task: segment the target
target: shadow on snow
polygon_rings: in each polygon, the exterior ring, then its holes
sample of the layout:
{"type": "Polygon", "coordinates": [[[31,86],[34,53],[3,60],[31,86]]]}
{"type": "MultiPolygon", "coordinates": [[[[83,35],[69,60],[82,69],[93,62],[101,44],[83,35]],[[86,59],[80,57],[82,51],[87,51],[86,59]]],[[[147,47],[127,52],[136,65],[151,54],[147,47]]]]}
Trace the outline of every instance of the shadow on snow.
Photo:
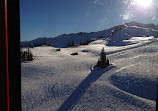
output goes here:
{"type": "Polygon", "coordinates": [[[108,67],[103,69],[97,68],[96,68],[93,70],[92,71],[79,85],[67,99],[67,100],[64,101],[64,102],[58,110],[59,111],[68,111],[72,109],[76,104],[79,100],[84,94],[86,91],[90,86],[92,84],[102,75],[106,72],[113,68],[114,68],[114,66],[110,66],[108,67]]]}
{"type": "MultiPolygon", "coordinates": [[[[136,49],[136,48],[149,45],[155,42],[155,41],[150,41],[152,42],[149,42],[135,46],[127,48],[114,51],[108,52],[107,51],[107,55],[108,55],[121,52],[124,51],[132,49],[136,49]]],[[[158,41],[156,41],[156,42],[157,42],[158,41]]]]}
{"type": "Polygon", "coordinates": [[[122,90],[135,95],[143,98],[149,99],[155,101],[156,101],[156,95],[157,85],[155,81],[153,81],[143,78],[138,78],[131,76],[122,76],[112,75],[110,78],[110,79],[114,85],[122,90]]]}

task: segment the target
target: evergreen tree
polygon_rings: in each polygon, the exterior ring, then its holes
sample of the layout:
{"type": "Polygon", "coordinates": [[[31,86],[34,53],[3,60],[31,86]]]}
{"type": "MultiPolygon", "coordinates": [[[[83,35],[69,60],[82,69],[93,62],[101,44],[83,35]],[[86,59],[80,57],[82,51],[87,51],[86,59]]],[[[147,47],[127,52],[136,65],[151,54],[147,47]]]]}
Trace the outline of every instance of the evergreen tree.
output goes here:
{"type": "Polygon", "coordinates": [[[32,61],[33,59],[33,55],[28,46],[27,57],[27,61],[32,61]]]}
{"type": "Polygon", "coordinates": [[[68,47],[75,46],[75,44],[73,40],[72,41],[70,44],[68,41],[67,46],[68,47]]]}
{"type": "Polygon", "coordinates": [[[33,55],[29,48],[29,46],[26,51],[21,50],[23,49],[20,50],[21,56],[21,61],[32,61],[33,59],[33,55]]]}
{"type": "Polygon", "coordinates": [[[97,66],[102,68],[106,67],[110,65],[109,63],[109,59],[106,57],[106,53],[104,51],[104,47],[101,52],[100,58],[99,59],[97,63],[97,66]]]}

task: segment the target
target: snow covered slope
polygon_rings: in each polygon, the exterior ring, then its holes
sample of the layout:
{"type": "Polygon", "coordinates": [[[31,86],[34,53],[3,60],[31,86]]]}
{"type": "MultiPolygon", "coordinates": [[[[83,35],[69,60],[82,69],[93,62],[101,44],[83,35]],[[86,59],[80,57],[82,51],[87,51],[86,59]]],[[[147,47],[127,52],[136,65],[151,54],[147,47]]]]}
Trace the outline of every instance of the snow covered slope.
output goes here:
{"type": "Polygon", "coordinates": [[[36,55],[35,59],[31,62],[22,62],[22,107],[23,111],[65,111],[69,110],[76,111],[155,111],[156,88],[156,84],[158,76],[158,39],[151,36],[149,37],[140,37],[134,36],[128,41],[130,44],[134,42],[135,44],[123,46],[105,46],[106,40],[102,39],[94,41],[88,45],[84,46],[80,46],[68,48],[61,48],[61,51],[56,51],[56,48],[47,46],[39,47],[32,48],[31,50],[34,55],[36,55]],[[107,53],[108,58],[109,58],[112,65],[107,68],[102,69],[98,68],[92,68],[96,64],[100,54],[100,52],[103,47],[107,53]],[[80,55],[73,56],[69,54],[76,52],[80,55]]]}
{"type": "Polygon", "coordinates": [[[129,22],[131,23],[126,23],[122,25],[116,26],[112,28],[105,30],[97,32],[93,32],[89,33],[81,32],[74,34],[66,34],[60,35],[54,38],[48,38],[44,37],[42,38],[38,38],[34,40],[25,42],[21,42],[21,45],[24,46],[30,45],[33,46],[37,44],[45,44],[50,45],[54,47],[67,47],[67,44],[70,43],[75,42],[73,43],[78,44],[91,40],[95,40],[102,37],[106,39],[108,43],[107,44],[107,45],[112,46],[118,46],[127,45],[130,43],[128,42],[123,42],[123,40],[128,40],[132,37],[137,36],[151,36],[158,37],[158,27],[153,24],[144,24],[136,22],[129,22]]]}

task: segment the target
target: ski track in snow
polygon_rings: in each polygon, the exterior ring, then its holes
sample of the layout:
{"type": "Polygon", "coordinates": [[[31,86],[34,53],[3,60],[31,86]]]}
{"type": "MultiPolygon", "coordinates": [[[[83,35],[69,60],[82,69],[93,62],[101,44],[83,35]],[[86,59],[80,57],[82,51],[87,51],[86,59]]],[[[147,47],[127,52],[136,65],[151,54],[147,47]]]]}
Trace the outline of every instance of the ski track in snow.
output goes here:
{"type": "Polygon", "coordinates": [[[66,111],[70,110],[75,111],[154,111],[155,107],[156,89],[157,76],[158,56],[158,47],[156,39],[150,42],[142,42],[142,43],[125,46],[117,47],[111,47],[105,46],[103,40],[99,40],[95,41],[89,45],[85,46],[81,46],[69,48],[60,48],[62,50],[57,52],[54,47],[38,47],[31,49],[31,50],[36,57],[35,61],[22,63],[22,111],[66,111]],[[105,49],[112,65],[107,68],[103,69],[95,68],[91,69],[97,62],[102,46],[105,49]],[[79,55],[73,56],[69,54],[73,53],[78,51],[79,55]]]}

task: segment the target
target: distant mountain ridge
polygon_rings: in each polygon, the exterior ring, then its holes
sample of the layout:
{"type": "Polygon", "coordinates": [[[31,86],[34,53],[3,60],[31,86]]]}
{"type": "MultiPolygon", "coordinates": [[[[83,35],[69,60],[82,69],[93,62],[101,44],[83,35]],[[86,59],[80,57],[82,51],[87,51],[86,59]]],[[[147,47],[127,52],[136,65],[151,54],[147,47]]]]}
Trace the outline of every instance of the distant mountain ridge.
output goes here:
{"type": "Polygon", "coordinates": [[[101,31],[88,33],[84,32],[75,33],[67,34],[63,34],[58,36],[54,38],[46,38],[48,37],[39,38],[29,41],[25,41],[21,42],[21,46],[25,46],[25,47],[29,45],[30,46],[43,45],[49,45],[55,47],[67,47],[67,44],[70,43],[79,44],[83,43],[87,41],[91,41],[96,40],[100,38],[105,38],[103,39],[107,40],[107,44],[105,45],[114,46],[118,46],[130,44],[127,42],[123,42],[123,40],[128,40],[132,37],[141,36],[153,36],[157,38],[158,36],[158,25],[150,24],[145,24],[133,21],[132,22],[126,23],[121,25],[115,26],[109,29],[101,31]]]}

